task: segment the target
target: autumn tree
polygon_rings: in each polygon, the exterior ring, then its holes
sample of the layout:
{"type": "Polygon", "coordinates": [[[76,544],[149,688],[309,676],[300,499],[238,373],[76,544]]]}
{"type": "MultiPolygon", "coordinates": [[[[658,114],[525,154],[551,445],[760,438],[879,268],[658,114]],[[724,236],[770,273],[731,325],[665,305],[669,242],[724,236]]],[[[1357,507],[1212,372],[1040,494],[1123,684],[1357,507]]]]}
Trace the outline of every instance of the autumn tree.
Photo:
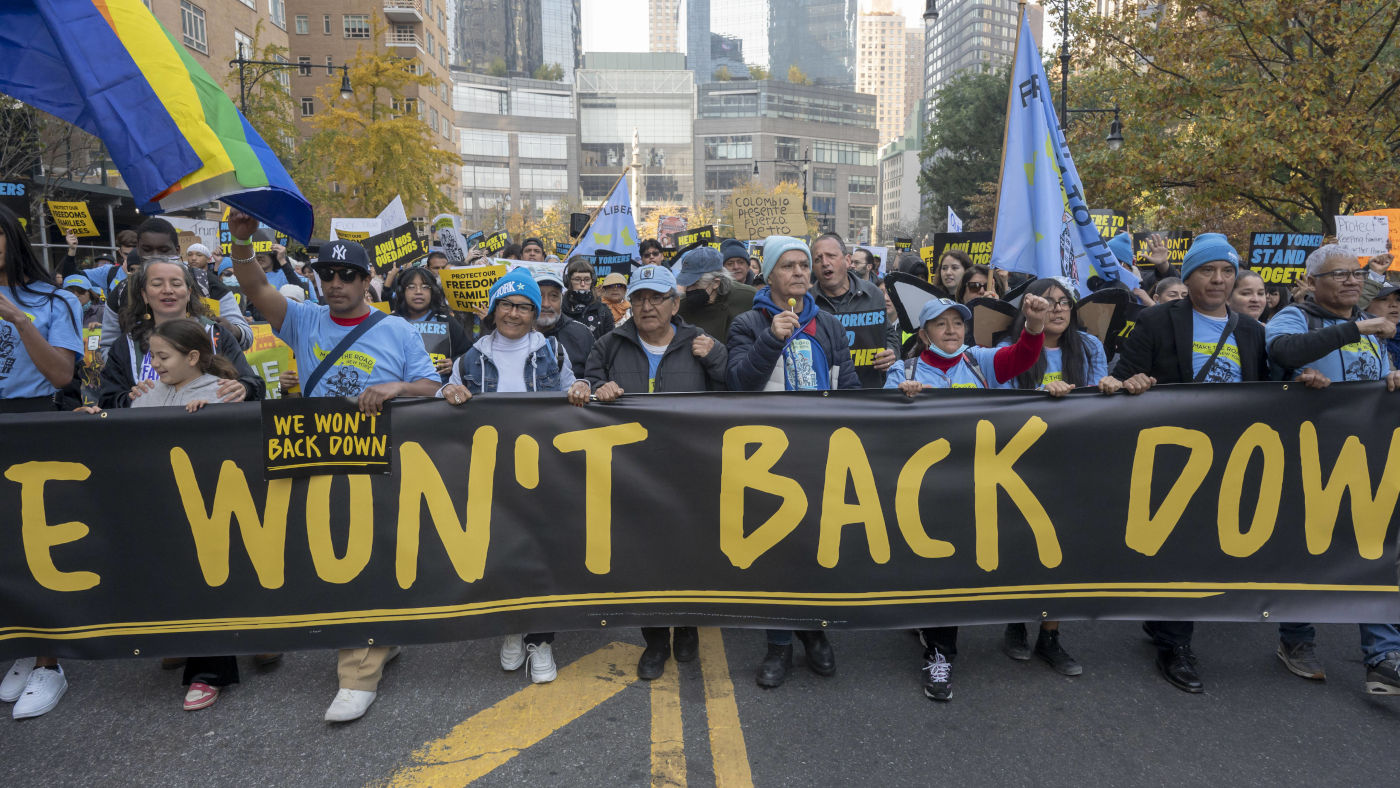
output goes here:
{"type": "Polygon", "coordinates": [[[1192,223],[1181,225],[1200,230],[1220,229],[1219,223],[1258,214],[1287,230],[1334,232],[1334,215],[1400,204],[1400,7],[1398,0],[1287,4],[1269,0],[1204,0],[1154,4],[1146,14],[1131,3],[1118,15],[1098,16],[1077,0],[1070,34],[1078,43],[1071,103],[1114,101],[1121,107],[1126,145],[1115,153],[1102,144],[1103,125],[1075,121],[1069,139],[1092,202],[1192,223]]]}
{"type": "Polygon", "coordinates": [[[799,67],[794,64],[789,67],[787,74],[787,81],[793,84],[807,85],[812,84],[811,80],[799,67]]]}
{"type": "Polygon", "coordinates": [[[757,64],[748,64],[747,67],[751,79],[756,80],[766,80],[770,78],[770,71],[766,68],[757,64]]]}
{"type": "MultiPolygon", "coordinates": [[[[295,106],[290,93],[289,69],[254,65],[244,67],[242,83],[245,87],[246,107],[240,107],[245,117],[287,169],[295,176],[298,133],[294,122],[295,106]]],[[[261,41],[262,21],[256,25],[251,49],[242,52],[244,59],[290,63],[287,48],[274,44],[263,45],[261,41]]],[[[240,97],[240,77],[238,68],[231,68],[224,80],[225,90],[236,104],[240,97]]],[[[339,71],[334,78],[337,88],[339,84],[339,71]]]]}
{"type": "Polygon", "coordinates": [[[961,73],[942,86],[935,96],[933,115],[921,153],[920,194],[932,222],[944,217],[949,206],[962,217],[973,221],[980,219],[986,206],[974,201],[982,185],[999,179],[1007,94],[1010,78],[1007,70],[990,73],[969,70],[961,73]]]}
{"type": "Polygon", "coordinates": [[[419,210],[428,215],[454,209],[451,193],[452,168],[460,166],[459,154],[439,146],[440,135],[419,116],[420,100],[408,94],[411,87],[425,87],[435,84],[435,76],[411,72],[415,61],[361,49],[348,63],[354,94],[349,100],[340,98],[337,84],[324,86],[317,91],[317,101],[322,110],[313,117],[314,135],[306,142],[299,184],[316,209],[320,226],[334,216],[374,216],[397,195],[411,211],[419,210]]]}

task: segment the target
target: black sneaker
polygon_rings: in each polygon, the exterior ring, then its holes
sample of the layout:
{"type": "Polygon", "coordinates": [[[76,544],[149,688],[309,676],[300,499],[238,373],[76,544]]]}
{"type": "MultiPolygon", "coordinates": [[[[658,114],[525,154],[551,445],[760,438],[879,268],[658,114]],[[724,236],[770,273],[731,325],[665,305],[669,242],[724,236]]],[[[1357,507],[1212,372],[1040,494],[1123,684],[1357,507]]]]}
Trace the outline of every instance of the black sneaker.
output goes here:
{"type": "Polygon", "coordinates": [[[637,665],[637,674],[639,679],[649,681],[662,677],[667,660],[671,655],[671,649],[669,644],[648,645],[644,650],[637,665]]]}
{"type": "Polygon", "coordinates": [[[1019,661],[1029,660],[1031,655],[1031,648],[1028,642],[1026,626],[1022,623],[1007,624],[1004,635],[1003,650],[1009,658],[1019,661]]]}
{"type": "Polygon", "coordinates": [[[1368,667],[1366,678],[1366,691],[1371,694],[1386,695],[1400,695],[1400,652],[1391,651],[1387,653],[1382,661],[1373,666],[1368,667]]]}
{"type": "Polygon", "coordinates": [[[927,656],[923,671],[926,675],[924,685],[924,693],[929,699],[937,701],[947,701],[951,699],[951,664],[936,648],[931,657],[927,656]]]}
{"type": "Polygon", "coordinates": [[[1077,676],[1082,674],[1083,670],[1081,665],[1060,646],[1058,629],[1054,630],[1041,629],[1033,652],[1059,673],[1066,676],[1077,676]]]}

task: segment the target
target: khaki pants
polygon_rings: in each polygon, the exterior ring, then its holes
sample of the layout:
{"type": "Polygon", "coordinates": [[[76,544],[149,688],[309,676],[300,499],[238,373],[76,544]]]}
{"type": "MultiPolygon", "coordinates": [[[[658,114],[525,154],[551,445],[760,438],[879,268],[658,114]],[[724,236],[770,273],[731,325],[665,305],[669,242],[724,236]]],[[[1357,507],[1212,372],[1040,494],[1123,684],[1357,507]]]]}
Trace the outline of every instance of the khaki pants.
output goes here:
{"type": "Polygon", "coordinates": [[[338,675],[340,688],[372,692],[377,691],[391,647],[375,646],[362,648],[339,650],[338,655],[338,675]]]}

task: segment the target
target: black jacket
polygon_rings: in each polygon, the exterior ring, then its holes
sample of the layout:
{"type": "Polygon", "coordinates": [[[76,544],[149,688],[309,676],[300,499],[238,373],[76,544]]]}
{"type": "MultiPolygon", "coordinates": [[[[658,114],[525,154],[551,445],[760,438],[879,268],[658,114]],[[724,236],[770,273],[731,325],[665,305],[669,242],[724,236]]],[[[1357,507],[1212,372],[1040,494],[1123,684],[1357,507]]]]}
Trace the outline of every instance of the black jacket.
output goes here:
{"type": "MultiPolygon", "coordinates": [[[[131,346],[126,335],[120,335],[112,345],[101,373],[101,384],[98,396],[98,405],[105,409],[130,407],[130,391],[136,383],[132,370],[131,346]]],[[[245,386],[247,402],[265,399],[265,383],[248,363],[239,345],[237,337],[222,325],[212,324],[216,352],[231,362],[239,373],[238,380],[245,386]]]]}
{"type": "Polygon", "coordinates": [[[550,329],[536,328],[547,338],[557,338],[568,354],[575,379],[584,379],[585,365],[596,339],[585,325],[562,313],[557,321],[550,329]]]}
{"type": "MultiPolygon", "coordinates": [[[[728,355],[725,345],[717,340],[709,353],[703,358],[694,357],[691,347],[692,341],[705,333],[676,316],[672,318],[675,333],[663,356],[656,373],[654,392],[687,392],[724,390],[728,355]]],[[[587,359],[585,377],[595,390],[611,380],[628,393],[651,393],[649,359],[638,335],[634,321],[628,321],[596,341],[587,359]]]]}
{"type": "MultiPolygon", "coordinates": [[[[1189,297],[1144,309],[1138,316],[1133,330],[1119,348],[1119,354],[1111,373],[1117,379],[1126,380],[1139,372],[1155,378],[1159,384],[1193,382],[1195,377],[1192,369],[1193,313],[1189,297]]],[[[1234,334],[1240,357],[1241,378],[1244,383],[1269,379],[1269,369],[1265,346],[1263,325],[1241,314],[1234,334]]]]}
{"type": "Polygon", "coordinates": [[[877,371],[873,365],[875,355],[886,349],[898,354],[900,350],[900,332],[897,321],[890,321],[886,315],[884,295],[875,284],[848,273],[848,291],[839,297],[833,298],[826,296],[818,286],[811,290],[819,309],[835,316],[847,330],[847,337],[855,370],[864,388],[883,388],[886,377],[885,372],[877,371]]]}
{"type": "Polygon", "coordinates": [[[563,315],[581,323],[595,339],[611,331],[615,325],[611,310],[608,305],[595,295],[589,300],[579,299],[572,290],[566,290],[562,304],[563,315]]]}

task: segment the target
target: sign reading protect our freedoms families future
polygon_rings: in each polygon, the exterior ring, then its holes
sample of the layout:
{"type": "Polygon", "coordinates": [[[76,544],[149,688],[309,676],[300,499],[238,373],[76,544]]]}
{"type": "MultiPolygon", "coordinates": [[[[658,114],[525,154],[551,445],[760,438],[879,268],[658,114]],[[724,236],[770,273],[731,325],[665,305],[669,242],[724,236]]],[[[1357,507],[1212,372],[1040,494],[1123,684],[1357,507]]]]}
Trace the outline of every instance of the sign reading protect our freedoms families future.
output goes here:
{"type": "Polygon", "coordinates": [[[52,216],[55,223],[63,234],[71,233],[78,237],[89,237],[98,236],[99,232],[86,202],[79,201],[75,202],[49,201],[48,205],[52,216]]]}
{"type": "Polygon", "coordinates": [[[1037,392],[935,392],[909,401],[895,391],[626,396],[617,405],[572,408],[555,394],[482,397],[455,408],[439,400],[394,402],[391,475],[343,475],[264,481],[260,405],[223,405],[176,429],[166,414],[143,409],[115,411],[101,421],[54,413],[0,418],[0,550],[0,659],[42,653],[82,658],[236,653],[455,640],[516,632],[695,624],[765,628],[899,628],[1049,619],[1152,619],[1343,622],[1400,620],[1396,559],[1400,410],[1381,384],[1335,384],[1325,392],[1261,383],[1164,387],[1105,406],[1097,392],[1053,400],[1037,392]],[[139,483],[111,469],[130,456],[143,457],[139,483]]]}
{"type": "Polygon", "coordinates": [[[355,400],[341,397],[297,398],[262,401],[261,411],[265,480],[320,477],[329,478],[326,474],[389,474],[392,469],[392,452],[390,407],[375,415],[363,414],[355,400]]]}
{"type": "Polygon", "coordinates": [[[363,243],[373,265],[382,274],[395,267],[410,264],[426,256],[428,247],[418,235],[415,225],[410,221],[392,229],[369,237],[363,243]]]}
{"type": "Polygon", "coordinates": [[[771,235],[805,236],[807,231],[806,222],[801,198],[784,195],[743,195],[734,197],[731,203],[735,210],[735,232],[737,237],[743,240],[761,240],[771,235]]]}
{"type": "Polygon", "coordinates": [[[471,312],[487,306],[490,287],[507,272],[508,268],[504,263],[499,265],[481,265],[462,268],[447,268],[439,272],[446,298],[451,309],[461,312],[471,312]]]}
{"type": "Polygon", "coordinates": [[[1284,233],[1256,233],[1251,234],[1249,263],[1248,267],[1260,275],[1265,283],[1291,285],[1304,275],[1306,256],[1322,245],[1323,236],[1318,234],[1284,233]]]}

